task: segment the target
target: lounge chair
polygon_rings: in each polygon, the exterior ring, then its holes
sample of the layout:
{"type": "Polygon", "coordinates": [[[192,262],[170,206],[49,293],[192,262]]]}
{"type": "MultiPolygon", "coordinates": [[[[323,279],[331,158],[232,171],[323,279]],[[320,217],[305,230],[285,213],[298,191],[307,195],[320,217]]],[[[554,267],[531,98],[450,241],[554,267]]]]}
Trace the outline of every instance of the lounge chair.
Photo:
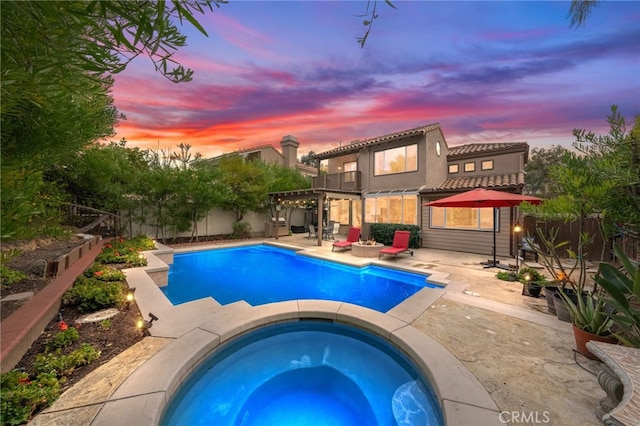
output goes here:
{"type": "Polygon", "coordinates": [[[359,241],[361,229],[357,227],[351,227],[347,236],[347,241],[338,241],[333,243],[332,248],[332,252],[336,247],[344,249],[343,251],[352,247],[352,244],[359,241]]]}
{"type": "Polygon", "coordinates": [[[410,231],[395,231],[392,246],[384,249],[380,250],[379,255],[379,259],[385,255],[394,255],[396,262],[399,253],[410,253],[413,257],[413,251],[409,249],[410,231]]]}

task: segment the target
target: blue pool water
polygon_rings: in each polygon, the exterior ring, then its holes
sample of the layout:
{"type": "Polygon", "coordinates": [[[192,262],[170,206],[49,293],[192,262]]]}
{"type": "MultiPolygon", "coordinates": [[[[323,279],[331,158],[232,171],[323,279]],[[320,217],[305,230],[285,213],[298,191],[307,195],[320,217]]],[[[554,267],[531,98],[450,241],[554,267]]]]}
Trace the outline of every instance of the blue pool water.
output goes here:
{"type": "Polygon", "coordinates": [[[425,287],[438,287],[426,281],[427,275],[376,266],[368,266],[359,268],[300,255],[294,251],[262,245],[240,247],[176,254],[169,271],[168,285],[161,289],[174,305],[211,296],[222,305],[242,300],[254,306],[274,302],[301,299],[319,299],[347,302],[385,312],[425,287]]]}
{"type": "Polygon", "coordinates": [[[162,417],[161,425],[272,426],[318,426],[377,425],[381,426],[442,425],[443,421],[437,400],[431,388],[409,359],[388,342],[368,332],[344,325],[317,321],[300,321],[268,326],[238,338],[214,353],[193,372],[170,401],[162,417]]]}

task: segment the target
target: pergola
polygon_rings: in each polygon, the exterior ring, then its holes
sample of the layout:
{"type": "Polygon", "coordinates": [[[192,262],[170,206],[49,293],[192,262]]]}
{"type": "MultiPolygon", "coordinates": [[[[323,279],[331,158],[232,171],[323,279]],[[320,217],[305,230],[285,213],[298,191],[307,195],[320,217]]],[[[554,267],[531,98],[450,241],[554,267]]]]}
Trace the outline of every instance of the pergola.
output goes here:
{"type": "MultiPolygon", "coordinates": [[[[324,220],[323,216],[324,212],[324,207],[328,200],[333,199],[349,199],[360,200],[361,196],[360,192],[352,191],[330,190],[324,189],[308,189],[302,190],[268,193],[272,204],[276,206],[275,211],[276,211],[275,224],[279,223],[279,215],[282,205],[286,203],[293,203],[302,201],[309,202],[317,205],[318,217],[318,224],[322,224],[324,220]]],[[[321,229],[316,232],[317,236],[317,245],[322,247],[322,234],[321,229]]],[[[278,232],[275,232],[275,239],[278,239],[278,232]]]]}

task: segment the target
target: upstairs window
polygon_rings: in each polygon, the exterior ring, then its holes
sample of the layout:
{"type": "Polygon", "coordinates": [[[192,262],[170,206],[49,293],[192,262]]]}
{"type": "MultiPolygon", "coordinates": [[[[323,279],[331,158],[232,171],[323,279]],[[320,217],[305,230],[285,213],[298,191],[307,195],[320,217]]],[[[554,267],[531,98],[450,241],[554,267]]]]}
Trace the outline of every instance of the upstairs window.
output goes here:
{"type": "Polygon", "coordinates": [[[407,172],[417,171],[417,144],[405,146],[376,152],[374,157],[375,163],[375,176],[407,172]]]}
{"type": "Polygon", "coordinates": [[[474,172],[475,170],[475,162],[469,162],[464,164],[464,171],[467,172],[474,172]]]}
{"type": "Polygon", "coordinates": [[[355,177],[357,169],[357,162],[353,161],[354,162],[348,162],[344,163],[343,167],[344,177],[344,182],[355,182],[355,177]]]}
{"type": "Polygon", "coordinates": [[[481,162],[481,170],[493,170],[494,166],[494,164],[493,160],[485,160],[481,162]]]}
{"type": "Polygon", "coordinates": [[[457,164],[450,164],[448,167],[448,173],[450,174],[454,174],[459,172],[459,165],[457,164]]]}

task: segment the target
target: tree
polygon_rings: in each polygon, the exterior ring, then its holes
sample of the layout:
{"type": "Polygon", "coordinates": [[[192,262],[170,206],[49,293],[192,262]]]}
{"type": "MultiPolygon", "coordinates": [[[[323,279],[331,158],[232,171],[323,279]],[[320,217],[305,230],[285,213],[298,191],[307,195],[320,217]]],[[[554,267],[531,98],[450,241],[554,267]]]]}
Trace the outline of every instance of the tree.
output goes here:
{"type": "Polygon", "coordinates": [[[234,213],[236,222],[240,222],[248,211],[263,211],[265,208],[265,200],[267,192],[267,182],[263,171],[259,161],[245,161],[241,156],[234,154],[222,158],[216,164],[218,176],[216,182],[218,193],[222,195],[220,202],[218,206],[223,209],[234,213]]]}
{"type": "Polygon", "coordinates": [[[525,180],[524,191],[526,194],[543,198],[552,198],[559,194],[559,189],[557,184],[550,179],[550,171],[552,167],[562,164],[563,155],[569,151],[560,145],[555,145],[549,148],[534,148],[531,152],[531,158],[527,163],[525,167],[525,180]]]}
{"type": "Polygon", "coordinates": [[[300,162],[307,165],[315,167],[318,167],[318,161],[315,157],[315,152],[313,151],[309,151],[309,153],[301,156],[300,162]]]}
{"type": "Polygon", "coordinates": [[[581,26],[584,27],[586,23],[586,20],[590,17],[592,9],[598,6],[599,2],[598,0],[572,0],[569,12],[568,11],[567,17],[571,19],[570,26],[576,28],[581,26]]]}
{"type": "Polygon", "coordinates": [[[597,180],[611,182],[612,188],[603,200],[601,208],[607,211],[611,221],[626,225],[637,231],[640,227],[640,113],[635,116],[634,125],[631,131],[627,132],[625,119],[619,111],[617,105],[611,105],[611,113],[607,118],[610,128],[609,135],[597,135],[582,129],[575,129],[572,134],[577,138],[573,145],[576,150],[584,155],[590,166],[590,171],[597,180]]]}

